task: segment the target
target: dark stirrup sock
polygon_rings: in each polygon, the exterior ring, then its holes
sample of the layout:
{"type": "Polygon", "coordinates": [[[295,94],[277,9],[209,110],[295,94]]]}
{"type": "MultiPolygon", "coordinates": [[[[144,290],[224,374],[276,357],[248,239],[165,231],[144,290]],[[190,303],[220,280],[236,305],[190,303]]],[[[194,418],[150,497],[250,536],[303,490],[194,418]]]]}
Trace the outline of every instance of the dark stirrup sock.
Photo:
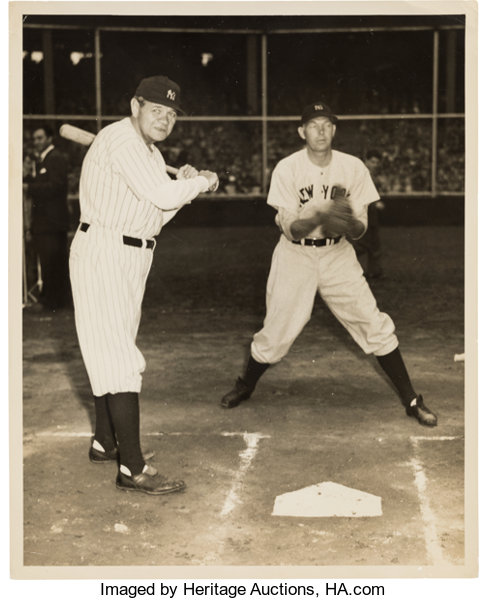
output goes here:
{"type": "Polygon", "coordinates": [[[411,401],[418,396],[417,395],[412,385],[405,365],[398,347],[395,350],[388,354],[381,356],[376,356],[379,363],[382,368],[396,388],[404,406],[409,406],[411,401]]]}
{"type": "Polygon", "coordinates": [[[139,400],[138,394],[134,392],[123,392],[125,393],[108,394],[108,407],[118,444],[120,459],[120,464],[128,468],[133,476],[141,473],[145,465],[140,446],[140,423],[139,400]]]}
{"type": "Polygon", "coordinates": [[[94,439],[99,442],[105,451],[110,451],[116,447],[116,442],[107,403],[107,395],[101,396],[94,396],[95,414],[95,428],[94,439]]]}
{"type": "Polygon", "coordinates": [[[247,386],[253,390],[257,383],[260,378],[270,365],[267,363],[258,363],[250,354],[247,365],[243,379],[247,386]]]}

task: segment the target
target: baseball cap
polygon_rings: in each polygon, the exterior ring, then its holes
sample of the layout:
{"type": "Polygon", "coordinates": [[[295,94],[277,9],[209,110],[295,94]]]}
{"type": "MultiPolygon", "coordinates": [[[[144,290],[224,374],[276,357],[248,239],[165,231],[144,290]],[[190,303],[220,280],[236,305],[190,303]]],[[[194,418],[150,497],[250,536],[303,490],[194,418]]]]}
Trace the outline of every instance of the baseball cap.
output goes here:
{"type": "Polygon", "coordinates": [[[136,89],[135,96],[142,96],[145,100],[167,106],[173,109],[180,114],[185,114],[180,105],[180,97],[181,93],[179,85],[167,77],[162,75],[143,78],[136,89]]]}
{"type": "Polygon", "coordinates": [[[337,124],[338,119],[333,113],[329,106],[327,106],[323,101],[317,101],[305,107],[302,114],[301,120],[301,124],[304,125],[308,121],[314,118],[319,116],[323,116],[329,118],[332,123],[337,124]]]}

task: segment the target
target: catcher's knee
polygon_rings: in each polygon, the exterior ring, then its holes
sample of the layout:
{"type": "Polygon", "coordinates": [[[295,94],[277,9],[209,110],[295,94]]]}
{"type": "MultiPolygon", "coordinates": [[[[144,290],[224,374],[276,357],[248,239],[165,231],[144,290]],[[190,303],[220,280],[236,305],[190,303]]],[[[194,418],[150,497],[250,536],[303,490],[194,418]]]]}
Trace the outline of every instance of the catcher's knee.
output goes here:
{"type": "Polygon", "coordinates": [[[284,358],[289,351],[290,345],[283,346],[278,344],[272,347],[263,348],[259,346],[253,342],[251,346],[251,355],[256,361],[260,363],[275,364],[279,362],[284,358]]]}

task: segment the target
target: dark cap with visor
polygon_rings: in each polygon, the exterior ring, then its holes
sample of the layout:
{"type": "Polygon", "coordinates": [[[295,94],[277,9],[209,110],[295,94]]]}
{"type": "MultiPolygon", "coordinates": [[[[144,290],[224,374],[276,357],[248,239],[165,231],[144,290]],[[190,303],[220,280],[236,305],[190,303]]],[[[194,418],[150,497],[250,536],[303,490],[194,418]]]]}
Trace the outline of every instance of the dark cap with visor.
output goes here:
{"type": "Polygon", "coordinates": [[[317,101],[305,107],[302,114],[301,120],[301,124],[303,125],[310,120],[316,117],[323,116],[328,118],[333,124],[337,123],[338,119],[331,109],[324,103],[320,101],[317,101]]]}
{"type": "Polygon", "coordinates": [[[142,97],[148,101],[170,107],[180,114],[185,114],[180,105],[180,101],[181,91],[179,85],[165,76],[161,75],[144,78],[140,81],[135,93],[135,97],[142,97]]]}

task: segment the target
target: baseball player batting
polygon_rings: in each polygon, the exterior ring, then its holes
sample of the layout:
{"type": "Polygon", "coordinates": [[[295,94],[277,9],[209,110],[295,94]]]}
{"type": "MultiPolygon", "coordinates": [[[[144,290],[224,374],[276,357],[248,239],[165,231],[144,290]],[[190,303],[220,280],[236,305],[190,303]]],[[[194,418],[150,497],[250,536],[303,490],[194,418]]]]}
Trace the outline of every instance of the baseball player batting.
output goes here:
{"type": "Polygon", "coordinates": [[[201,193],[218,186],[218,175],[209,171],[198,171],[188,164],[180,168],[174,181],[167,174],[164,158],[155,145],[169,137],[181,112],[179,86],[165,76],[154,76],[141,80],[130,103],[131,116],[109,125],[100,131],[89,148],[82,164],[79,188],[81,220],[70,249],[70,272],[75,312],[75,321],[81,351],[94,396],[96,421],[95,432],[89,452],[90,461],[99,463],[118,459],[119,467],[116,482],[117,488],[157,495],[184,490],[184,481],[165,479],[152,465],[147,465],[141,451],[139,425],[139,397],[145,361],[136,343],[146,282],[152,262],[156,236],[177,212],[201,193]]]}
{"type": "Polygon", "coordinates": [[[259,379],[269,366],[277,363],[285,356],[311,316],[316,291],[366,354],[374,354],[397,390],[407,414],[426,426],[436,426],[437,418],[425,405],[422,397],[414,390],[400,352],[393,322],[389,316],[379,310],[348,237],[358,240],[367,229],[367,206],[380,199],[368,170],[359,158],[331,149],[338,119],[327,105],[319,100],[304,109],[298,132],[305,144],[304,148],[281,160],[273,171],[267,202],[277,210],[276,221],[282,233],[274,251],[267,286],[267,310],[262,329],[254,335],[244,376],[237,378],[234,388],[221,399],[221,407],[232,408],[250,397],[259,379]]]}

